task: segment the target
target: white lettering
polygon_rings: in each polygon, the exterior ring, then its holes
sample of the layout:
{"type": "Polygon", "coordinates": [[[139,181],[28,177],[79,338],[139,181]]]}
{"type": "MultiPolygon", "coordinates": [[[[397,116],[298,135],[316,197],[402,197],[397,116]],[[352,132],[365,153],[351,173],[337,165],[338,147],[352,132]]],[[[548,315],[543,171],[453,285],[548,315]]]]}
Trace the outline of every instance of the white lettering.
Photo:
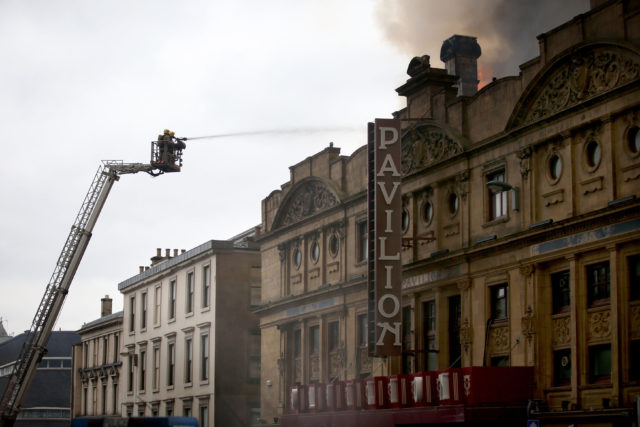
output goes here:
{"type": "Polygon", "coordinates": [[[391,172],[393,177],[399,177],[400,175],[396,167],[391,154],[387,154],[384,159],[377,175],[378,176],[384,176],[384,173],[389,172],[391,172]]]}
{"type": "Polygon", "coordinates": [[[385,289],[392,289],[392,282],[391,278],[393,267],[394,266],[385,265],[386,273],[386,282],[385,289]]]}
{"type": "Polygon", "coordinates": [[[379,149],[386,149],[386,146],[393,144],[397,142],[399,138],[398,130],[394,127],[383,127],[379,127],[380,133],[380,144],[379,149]],[[391,138],[387,139],[388,132],[391,134],[391,138]]]}
{"type": "Polygon", "coordinates": [[[395,337],[393,346],[401,346],[400,332],[401,322],[395,322],[392,328],[388,321],[383,323],[377,323],[377,326],[383,328],[383,329],[379,336],[377,343],[376,341],[376,346],[384,346],[384,338],[387,332],[392,333],[395,337]]]}
{"type": "Polygon", "coordinates": [[[379,184],[384,199],[386,203],[386,204],[390,205],[398,188],[399,188],[400,183],[398,182],[394,182],[393,188],[391,192],[391,194],[388,194],[385,183],[383,182],[378,182],[378,186],[379,184]]]}
{"type": "Polygon", "coordinates": [[[389,233],[393,232],[392,227],[392,219],[393,219],[392,215],[394,211],[392,210],[385,210],[386,216],[386,224],[385,233],[389,233]]]}
{"type": "Polygon", "coordinates": [[[400,260],[400,255],[399,251],[396,255],[387,255],[385,254],[386,250],[386,241],[387,237],[379,237],[380,245],[380,255],[377,260],[400,260]]]}
{"type": "Polygon", "coordinates": [[[400,303],[398,297],[392,294],[384,294],[378,302],[378,310],[379,314],[386,318],[391,318],[395,317],[398,313],[400,309],[400,303]],[[384,303],[387,299],[391,300],[394,306],[392,312],[388,313],[384,308],[384,303]]]}

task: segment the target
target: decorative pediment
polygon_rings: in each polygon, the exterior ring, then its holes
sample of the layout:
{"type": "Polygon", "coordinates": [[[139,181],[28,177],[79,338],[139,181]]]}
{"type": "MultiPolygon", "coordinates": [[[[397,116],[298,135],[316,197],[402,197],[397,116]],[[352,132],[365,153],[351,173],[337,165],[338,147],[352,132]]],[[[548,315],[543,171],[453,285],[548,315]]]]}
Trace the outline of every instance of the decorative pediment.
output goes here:
{"type": "Polygon", "coordinates": [[[275,218],[273,229],[283,227],[300,221],[339,204],[340,200],[335,190],[326,182],[319,178],[312,177],[304,180],[297,184],[285,198],[275,218]]]}
{"type": "Polygon", "coordinates": [[[407,130],[402,139],[402,172],[404,176],[409,175],[417,171],[455,156],[463,152],[463,148],[461,144],[450,136],[445,130],[432,124],[422,124],[407,130]]]}
{"type": "Polygon", "coordinates": [[[523,95],[507,125],[508,129],[532,123],[604,94],[640,78],[640,58],[637,53],[620,46],[608,44],[588,45],[565,55],[546,68],[530,85],[523,95]]]}

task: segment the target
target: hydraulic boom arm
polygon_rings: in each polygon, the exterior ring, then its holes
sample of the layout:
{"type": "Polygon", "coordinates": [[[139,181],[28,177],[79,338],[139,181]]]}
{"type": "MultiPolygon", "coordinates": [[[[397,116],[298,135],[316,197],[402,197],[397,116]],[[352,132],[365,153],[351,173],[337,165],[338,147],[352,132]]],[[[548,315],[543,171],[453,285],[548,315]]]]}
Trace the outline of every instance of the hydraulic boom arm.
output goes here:
{"type": "Polygon", "coordinates": [[[39,363],[46,352],[45,346],[58,316],[76,271],[81,261],[90,239],[92,231],[103,207],[114,182],[118,180],[120,175],[146,172],[154,176],[169,172],[180,171],[182,151],[185,147],[183,142],[166,131],[158,140],[152,142],[152,155],[151,164],[131,163],[124,163],[120,161],[103,161],[94,178],[65,243],[43,297],[21,350],[0,402],[0,427],[12,427],[19,412],[21,403],[35,373],[39,363]]]}

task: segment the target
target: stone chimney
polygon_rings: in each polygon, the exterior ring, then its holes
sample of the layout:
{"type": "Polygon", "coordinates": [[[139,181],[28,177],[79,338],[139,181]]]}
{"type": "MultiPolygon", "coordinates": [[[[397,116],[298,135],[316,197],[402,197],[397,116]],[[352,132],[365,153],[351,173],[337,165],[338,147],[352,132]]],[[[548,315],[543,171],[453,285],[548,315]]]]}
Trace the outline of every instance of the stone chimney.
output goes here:
{"type": "Polygon", "coordinates": [[[107,294],[105,297],[101,299],[101,317],[103,317],[112,314],[112,300],[107,294]]]}
{"type": "Polygon", "coordinates": [[[455,86],[458,88],[458,96],[473,96],[477,91],[478,82],[479,84],[477,69],[477,60],[481,55],[481,49],[475,37],[458,35],[455,35],[444,41],[440,53],[440,58],[444,63],[448,74],[458,76],[459,79],[455,86]]]}

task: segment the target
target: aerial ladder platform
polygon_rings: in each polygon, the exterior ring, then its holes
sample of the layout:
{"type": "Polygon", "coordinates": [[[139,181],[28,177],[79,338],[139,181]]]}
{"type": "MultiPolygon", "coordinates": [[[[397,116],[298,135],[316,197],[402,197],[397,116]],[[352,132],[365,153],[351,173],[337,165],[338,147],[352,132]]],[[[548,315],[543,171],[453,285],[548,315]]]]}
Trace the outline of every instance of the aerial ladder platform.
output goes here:
{"type": "Polygon", "coordinates": [[[119,180],[121,175],[145,172],[155,177],[165,173],[180,172],[182,164],[182,152],[186,147],[185,138],[177,138],[170,130],[165,130],[157,139],[151,142],[151,160],[149,164],[137,163],[127,163],[117,160],[103,161],[93,179],[57,261],[55,268],[33,320],[0,401],[0,427],[12,427],[19,413],[21,404],[37,369],[39,363],[47,352],[45,347],[61,309],[71,283],[88,245],[94,227],[114,183],[119,180]]]}

